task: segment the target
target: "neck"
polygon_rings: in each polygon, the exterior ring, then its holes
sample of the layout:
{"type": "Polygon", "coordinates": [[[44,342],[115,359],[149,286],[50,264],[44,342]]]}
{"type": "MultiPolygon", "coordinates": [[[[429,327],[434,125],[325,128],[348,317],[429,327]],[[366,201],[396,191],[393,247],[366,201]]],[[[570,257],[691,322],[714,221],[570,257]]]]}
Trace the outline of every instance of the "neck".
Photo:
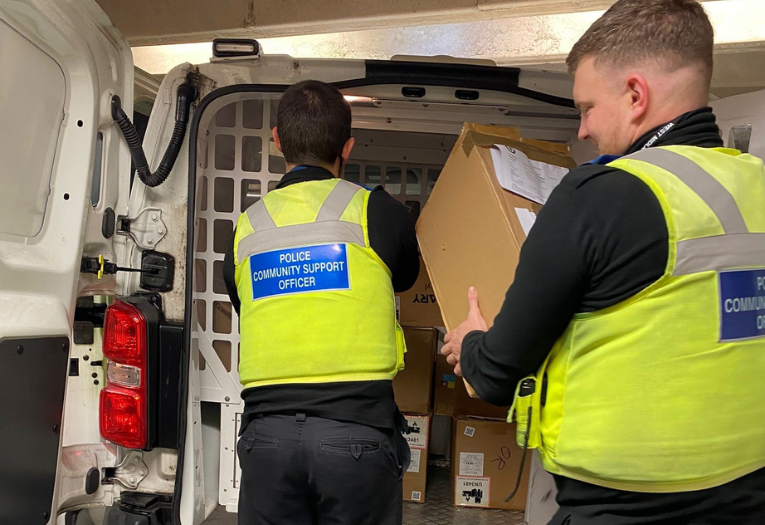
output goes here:
{"type": "Polygon", "coordinates": [[[311,166],[323,168],[332,173],[335,178],[339,177],[339,162],[335,162],[334,164],[322,163],[303,164],[291,163],[286,163],[286,171],[289,172],[299,166],[311,166]]]}
{"type": "Polygon", "coordinates": [[[690,104],[668,106],[666,110],[658,112],[645,119],[636,130],[635,135],[635,140],[654,129],[676,119],[682,115],[705,107],[705,104],[690,103],[690,104]]]}

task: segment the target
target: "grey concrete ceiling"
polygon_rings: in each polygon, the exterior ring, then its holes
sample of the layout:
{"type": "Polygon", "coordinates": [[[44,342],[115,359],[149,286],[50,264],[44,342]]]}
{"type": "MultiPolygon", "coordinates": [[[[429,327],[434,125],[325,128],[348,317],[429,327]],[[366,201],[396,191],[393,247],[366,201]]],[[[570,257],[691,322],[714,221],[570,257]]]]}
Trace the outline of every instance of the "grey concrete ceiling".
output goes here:
{"type": "Polygon", "coordinates": [[[218,37],[239,37],[258,38],[352,31],[380,28],[439,24],[504,18],[602,10],[612,5],[614,0],[273,0],[266,1],[257,0],[96,0],[132,45],[149,45],[208,41],[218,37]]]}
{"type": "MultiPolygon", "coordinates": [[[[469,59],[490,60],[498,64],[553,69],[561,69],[570,47],[613,0],[272,0],[267,2],[251,0],[134,0],[97,0],[134,47],[136,65],[154,74],[162,74],[179,62],[205,63],[210,57],[210,40],[216,36],[258,38],[265,53],[284,54],[300,57],[387,59],[397,55],[449,56],[469,59]],[[153,46],[153,44],[204,42],[200,44],[153,46]]],[[[704,2],[716,31],[716,67],[712,93],[723,96],[765,88],[765,27],[761,21],[765,15],[765,0],[718,0],[704,2]]]]}

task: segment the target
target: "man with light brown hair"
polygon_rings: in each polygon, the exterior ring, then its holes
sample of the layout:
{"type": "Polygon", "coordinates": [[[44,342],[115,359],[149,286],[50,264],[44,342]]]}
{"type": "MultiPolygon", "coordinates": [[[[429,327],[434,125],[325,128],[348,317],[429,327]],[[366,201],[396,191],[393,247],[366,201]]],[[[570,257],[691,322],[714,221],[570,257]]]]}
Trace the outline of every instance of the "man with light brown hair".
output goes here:
{"type": "Polygon", "coordinates": [[[555,475],[560,509],[551,523],[576,525],[703,524],[765,524],[765,256],[765,167],[759,158],[724,147],[708,101],[713,61],[713,29],[702,6],[694,0],[619,0],[576,43],[567,61],[574,78],[574,99],[582,114],[579,136],[598,145],[601,157],[570,172],[553,192],[523,246],[513,285],[490,330],[481,316],[476,291],[469,292],[470,312],[467,320],[447,335],[443,353],[483,399],[502,406],[514,401],[519,444],[537,449],[546,469],[555,475]]]}

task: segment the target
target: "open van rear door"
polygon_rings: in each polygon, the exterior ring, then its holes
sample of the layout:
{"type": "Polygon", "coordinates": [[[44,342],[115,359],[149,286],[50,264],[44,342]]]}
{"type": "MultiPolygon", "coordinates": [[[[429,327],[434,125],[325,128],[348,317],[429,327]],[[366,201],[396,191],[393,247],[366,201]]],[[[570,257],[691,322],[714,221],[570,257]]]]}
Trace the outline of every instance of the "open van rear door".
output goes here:
{"type": "MultiPolygon", "coordinates": [[[[70,376],[77,372],[70,364],[76,301],[83,296],[115,294],[116,278],[81,274],[82,257],[103,257],[116,262],[125,238],[115,235],[117,217],[126,213],[130,171],[129,152],[110,116],[111,95],[119,95],[132,113],[133,67],[129,47],[95,2],[83,0],[0,0],[0,233],[0,416],[0,524],[53,524],[70,495],[85,496],[86,478],[72,477],[73,468],[64,476],[66,411],[88,410],[85,406],[72,407],[65,404],[70,376]],[[66,492],[62,486],[77,487],[66,492]]],[[[99,371],[87,364],[87,378],[99,371]]],[[[93,446],[103,447],[96,433],[93,446]]]]}

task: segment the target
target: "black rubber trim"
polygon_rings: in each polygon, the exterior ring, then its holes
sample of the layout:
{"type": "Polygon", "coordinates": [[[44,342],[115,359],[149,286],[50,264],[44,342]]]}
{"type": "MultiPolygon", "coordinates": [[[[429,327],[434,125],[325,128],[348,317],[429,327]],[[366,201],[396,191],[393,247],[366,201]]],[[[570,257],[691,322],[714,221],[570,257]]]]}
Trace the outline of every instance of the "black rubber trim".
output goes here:
{"type": "Polygon", "coordinates": [[[342,89],[370,85],[393,84],[437,86],[442,86],[466,89],[490,90],[518,95],[531,99],[563,107],[575,108],[574,100],[529,89],[519,87],[520,68],[455,64],[446,64],[382,60],[366,60],[366,77],[334,83],[335,87],[342,89]]]}
{"type": "MultiPolygon", "coordinates": [[[[394,84],[443,86],[470,89],[487,89],[514,94],[564,107],[575,107],[573,100],[518,87],[520,68],[450,64],[434,64],[415,62],[366,60],[366,77],[332,83],[338,89],[375,85],[394,84]]],[[[281,84],[237,84],[216,89],[204,97],[195,109],[188,136],[189,142],[189,160],[186,268],[194,268],[194,251],[195,225],[194,221],[197,159],[196,138],[192,142],[191,137],[197,137],[201,118],[208,106],[217,99],[235,93],[282,93],[291,85],[281,84]]],[[[191,327],[193,311],[193,279],[187,278],[185,291],[184,342],[179,385],[180,394],[178,418],[179,450],[173,501],[173,516],[176,523],[182,525],[180,516],[186,441],[189,369],[191,361],[190,351],[191,345],[191,327]]]]}

